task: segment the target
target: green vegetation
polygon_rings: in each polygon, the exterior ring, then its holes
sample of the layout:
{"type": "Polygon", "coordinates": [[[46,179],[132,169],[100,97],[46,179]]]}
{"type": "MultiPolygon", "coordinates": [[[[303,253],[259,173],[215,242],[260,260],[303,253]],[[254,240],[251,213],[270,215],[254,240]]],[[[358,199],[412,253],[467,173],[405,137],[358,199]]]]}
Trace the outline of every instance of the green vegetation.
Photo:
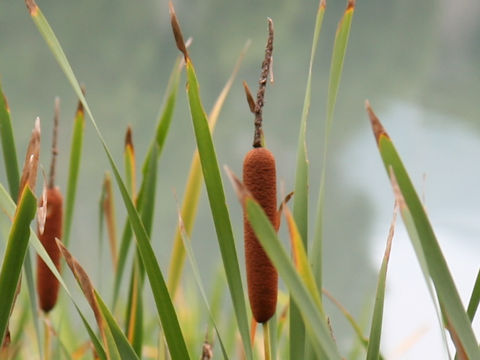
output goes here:
{"type": "MultiPolygon", "coordinates": [[[[121,174],[114,156],[102,134],[75,74],[53,30],[34,0],[26,0],[27,8],[38,30],[70,83],[79,102],[75,115],[71,146],[62,239],[55,239],[67,266],[59,272],[30,224],[37,213],[40,230],[49,210],[39,205],[35,191],[40,143],[40,121],[35,124],[22,173],[18,167],[16,146],[6,96],[0,87],[0,136],[9,191],[0,183],[0,226],[3,233],[8,234],[5,250],[0,253],[0,360],[32,358],[45,359],[212,359],[345,359],[336,341],[324,302],[328,298],[336,304],[352,326],[367,359],[383,359],[380,349],[388,265],[397,209],[405,223],[437,312],[442,332],[450,335],[458,359],[480,360],[480,349],[471,325],[480,301],[480,272],[477,276],[467,311],[463,305],[427,215],[392,141],[368,103],[367,108],[378,148],[396,199],[396,206],[378,279],[369,333],[365,334],[356,319],[323,288],[322,270],[326,182],[329,137],[334,123],[334,112],[355,9],[355,0],[349,0],[338,26],[333,44],[326,104],[326,121],[321,175],[314,235],[309,234],[309,204],[311,200],[306,133],[312,89],[314,61],[326,7],[325,1],[320,0],[316,17],[303,108],[300,119],[293,212],[289,209],[288,198],[281,204],[278,215],[286,224],[290,249],[286,249],[265,211],[228,166],[222,173],[212,135],[217,119],[237,74],[246,46],[209,115],[205,113],[193,57],[189,56],[172,3],[170,9],[173,34],[182,56],[173,65],[165,98],[148,150],[144,156],[138,192],[136,186],[136,164],[139,154],[134,149],[132,130],[128,128],[124,155],[125,175],[121,174]],[[77,226],[88,226],[75,217],[74,207],[81,194],[77,190],[84,139],[84,127],[87,120],[91,121],[114,176],[106,175],[100,203],[100,235],[105,223],[111,243],[110,254],[113,265],[113,297],[110,305],[105,300],[104,289],[95,285],[88,273],[69,248],[71,231],[77,226]],[[162,171],[160,160],[172,124],[182,72],[186,75],[186,92],[197,148],[193,156],[182,206],[178,208],[178,219],[168,274],[164,272],[151,240],[154,226],[155,197],[158,173],[162,171]],[[245,267],[239,261],[235,245],[242,236],[234,231],[225,195],[230,184],[223,185],[228,177],[239,202],[260,243],[275,267],[286,290],[280,288],[276,314],[264,324],[262,334],[256,334],[257,326],[250,312],[242,272],[245,267]],[[220,272],[209,295],[206,289],[192,244],[192,231],[204,181],[222,260],[220,272]],[[59,281],[63,297],[51,312],[45,314],[37,308],[29,245],[45,263],[59,281]],[[116,183],[126,214],[117,251],[117,227],[112,187],[116,183]],[[72,273],[81,291],[70,289],[66,277],[72,273]],[[196,284],[199,296],[181,282],[182,277],[196,284]],[[144,298],[145,287],[154,298],[154,310],[144,298]],[[225,312],[222,296],[228,287],[230,301],[225,312]],[[72,303],[78,314],[68,312],[67,300],[72,303]],[[123,297],[124,278],[129,280],[127,295],[123,297]],[[189,262],[191,277],[184,269],[185,258],[189,262]],[[26,281],[22,288],[22,265],[26,281]]],[[[249,99],[251,112],[256,108],[249,99]]]]}

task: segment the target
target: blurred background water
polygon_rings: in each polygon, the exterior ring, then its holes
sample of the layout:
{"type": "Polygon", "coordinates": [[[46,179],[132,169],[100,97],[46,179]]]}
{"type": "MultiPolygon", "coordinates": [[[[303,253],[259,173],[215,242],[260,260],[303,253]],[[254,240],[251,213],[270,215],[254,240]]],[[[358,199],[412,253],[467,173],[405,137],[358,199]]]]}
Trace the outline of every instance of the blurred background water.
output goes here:
{"type": "MultiPolygon", "coordinates": [[[[419,192],[423,193],[431,219],[463,300],[467,303],[480,260],[479,173],[476,159],[480,158],[479,123],[480,66],[480,2],[473,0],[376,1],[362,0],[357,3],[335,116],[328,167],[325,248],[325,287],[359,318],[370,314],[375,286],[393,208],[393,197],[365,115],[364,100],[368,98],[396,145],[419,192]]],[[[221,114],[214,139],[220,164],[226,164],[240,175],[243,156],[249,150],[253,133],[252,119],[245,100],[240,80],[246,80],[254,90],[265,45],[267,15],[275,21],[274,84],[267,89],[264,126],[269,148],[276,154],[279,178],[287,192],[293,189],[297,140],[317,1],[261,1],[226,2],[218,0],[195,1],[177,0],[174,4],[185,35],[195,38],[190,50],[198,74],[203,102],[208,111],[224,84],[246,40],[253,41],[221,114]]],[[[38,1],[60,40],[77,76],[87,86],[87,97],[101,129],[118,162],[122,162],[124,132],[128,124],[132,125],[138,162],[143,158],[152,134],[170,70],[178,54],[170,30],[167,1],[38,1]]],[[[43,166],[48,169],[54,96],[62,98],[58,184],[65,190],[70,135],[76,100],[73,91],[35,28],[22,1],[0,2],[0,79],[10,105],[20,160],[35,117],[41,117],[44,143],[42,151],[43,166]]],[[[434,311],[403,224],[399,220],[389,268],[382,351],[391,359],[446,359],[434,311]]],[[[182,194],[195,144],[182,81],[176,110],[160,165],[153,243],[164,272],[167,268],[176,220],[176,206],[172,190],[182,194]]],[[[105,246],[103,257],[97,254],[98,204],[103,174],[109,167],[91,125],[87,121],[85,142],[70,249],[104,288],[111,286],[108,276],[111,265],[105,246]]],[[[311,169],[311,224],[315,216],[322,156],[326,90],[335,29],[345,7],[345,1],[328,1],[313,77],[313,95],[308,127],[309,154],[311,169]]],[[[217,269],[220,257],[207,199],[203,195],[192,239],[207,285],[217,269]]],[[[353,344],[353,334],[338,312],[329,306],[336,338],[346,354],[353,344]]],[[[224,178],[239,254],[243,258],[241,211],[230,185],[224,178]]],[[[117,195],[117,218],[122,219],[125,213],[117,195]]],[[[2,158],[0,180],[6,184],[2,158]]],[[[478,318],[474,326],[480,336],[478,318]]]]}

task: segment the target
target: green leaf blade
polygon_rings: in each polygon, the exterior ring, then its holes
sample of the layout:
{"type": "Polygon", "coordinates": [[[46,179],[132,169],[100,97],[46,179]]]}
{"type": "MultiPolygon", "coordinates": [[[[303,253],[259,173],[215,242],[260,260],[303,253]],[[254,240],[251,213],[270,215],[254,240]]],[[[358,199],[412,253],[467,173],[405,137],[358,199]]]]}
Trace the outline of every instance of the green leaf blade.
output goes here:
{"type": "Polygon", "coordinates": [[[19,170],[12,124],[10,117],[10,112],[7,101],[0,84],[0,137],[1,141],[5,167],[10,193],[13,199],[17,199],[18,195],[20,179],[19,176],[19,170]]]}
{"type": "Polygon", "coordinates": [[[411,216],[412,223],[408,218],[404,220],[406,226],[413,226],[412,232],[417,232],[422,250],[422,254],[415,248],[418,259],[425,259],[428,270],[426,276],[432,279],[440,305],[444,312],[451,327],[450,329],[459,340],[470,359],[480,359],[480,350],[469,320],[462,303],[449,269],[424,208],[416,192],[405,168],[391,140],[367,102],[367,110],[369,114],[380,154],[388,174],[391,170],[393,174],[403,201],[400,205],[403,218],[404,214],[402,208],[407,209],[411,216]]]}
{"type": "MultiPolygon", "coordinates": [[[[313,64],[319,37],[325,11],[325,2],[320,2],[316,17],[308,74],[303,107],[298,141],[295,183],[295,192],[293,208],[293,215],[298,227],[306,249],[308,249],[308,214],[309,204],[308,200],[309,178],[309,169],[306,138],[307,125],[307,121],[311,100],[311,88],[313,64]]],[[[299,312],[293,300],[290,304],[290,310],[289,314],[290,322],[290,357],[296,356],[303,357],[305,347],[303,346],[305,339],[304,335],[305,331],[303,323],[299,312]]]]}
{"type": "Polygon", "coordinates": [[[166,339],[172,359],[184,360],[189,358],[184,338],[181,331],[177,316],[158,263],[156,259],[147,234],[139,215],[128,193],[128,191],[122,179],[117,166],[106,143],[82,92],[79,84],[67,59],[53,31],[40,10],[36,4],[30,4],[29,10],[33,20],[71,84],[73,88],[83,105],[88,115],[100,141],[110,164],[128,214],[131,225],[136,236],[137,244],[144,265],[149,279],[158,314],[162,323],[166,339]]]}
{"type": "Polygon", "coordinates": [[[83,109],[81,103],[79,103],[75,117],[71,141],[70,156],[68,177],[67,184],[65,208],[65,219],[63,225],[63,238],[62,240],[67,247],[69,243],[76,195],[76,192],[82,153],[85,122],[83,109]]]}
{"type": "Polygon", "coordinates": [[[252,198],[248,197],[245,200],[245,207],[248,219],[252,226],[262,246],[277,269],[280,275],[287,286],[296,303],[301,314],[307,330],[308,338],[319,358],[338,359],[342,359],[335,343],[331,337],[325,318],[319,310],[318,304],[314,298],[310,293],[307,286],[300,277],[286,252],[281,245],[274,229],[261,207],[252,198]]]}
{"type": "Polygon", "coordinates": [[[206,116],[200,99],[199,88],[195,72],[192,63],[187,58],[187,75],[188,85],[187,89],[191,114],[204,178],[220,249],[229,287],[237,321],[247,358],[252,359],[253,357],[249,333],[245,297],[241,279],[239,266],[232,229],[222,182],[217,159],[206,116]]]}
{"type": "Polygon", "coordinates": [[[376,296],[368,345],[366,360],[378,360],[380,357],[380,342],[382,331],[383,313],[385,293],[387,269],[390,256],[395,224],[397,211],[397,206],[395,206],[394,214],[389,233],[385,252],[380,269],[378,278],[376,296]]]}
{"type": "Polygon", "coordinates": [[[3,342],[14,301],[18,283],[27,249],[30,232],[30,224],[34,217],[37,205],[35,196],[27,185],[22,192],[19,203],[9,235],[7,246],[0,271],[0,342],[3,342]]]}

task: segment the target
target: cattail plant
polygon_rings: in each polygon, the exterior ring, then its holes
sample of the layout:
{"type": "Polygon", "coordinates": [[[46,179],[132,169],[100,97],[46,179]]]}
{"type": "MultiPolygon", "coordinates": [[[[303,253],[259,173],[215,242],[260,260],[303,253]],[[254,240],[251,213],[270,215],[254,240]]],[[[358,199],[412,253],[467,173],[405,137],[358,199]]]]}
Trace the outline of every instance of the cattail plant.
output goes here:
{"type": "MultiPolygon", "coordinates": [[[[44,224],[40,224],[37,229],[38,237],[57,269],[60,270],[60,252],[56,243],[56,238],[61,239],[62,235],[62,225],[63,197],[59,189],[55,184],[56,157],[58,152],[57,147],[57,141],[59,114],[59,101],[57,97],[55,104],[55,109],[52,144],[52,155],[48,185],[45,198],[42,198],[40,206],[45,206],[44,202],[46,197],[46,204],[47,211],[44,224]]],[[[40,308],[47,314],[55,305],[57,300],[59,288],[59,282],[43,260],[38,255],[37,260],[37,290],[40,308]]]]}
{"type": "MultiPolygon", "coordinates": [[[[264,96],[272,58],[273,46],[273,22],[269,18],[269,34],[265,52],[265,58],[263,62],[256,102],[255,102],[245,82],[244,85],[250,109],[255,115],[255,127],[253,149],[246,154],[243,164],[243,182],[246,187],[262,207],[276,229],[278,228],[277,209],[276,174],[275,158],[271,152],[263,146],[262,117],[262,108],[264,104],[264,96]]],[[[278,285],[278,276],[277,272],[258,240],[244,213],[244,232],[247,279],[250,304],[254,318],[259,323],[265,323],[272,317],[276,309],[278,285]]]]}

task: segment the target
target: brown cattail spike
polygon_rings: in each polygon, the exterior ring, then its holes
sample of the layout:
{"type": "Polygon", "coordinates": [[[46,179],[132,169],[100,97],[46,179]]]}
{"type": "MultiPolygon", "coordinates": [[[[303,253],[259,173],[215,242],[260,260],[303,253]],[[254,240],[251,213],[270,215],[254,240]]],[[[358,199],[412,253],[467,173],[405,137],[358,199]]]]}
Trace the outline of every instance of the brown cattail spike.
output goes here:
{"type": "MultiPolygon", "coordinates": [[[[38,232],[38,236],[47,253],[58,270],[60,270],[60,252],[57,246],[55,238],[62,238],[62,225],[63,203],[63,198],[58,187],[54,187],[47,190],[47,214],[43,233],[38,232]]],[[[40,308],[47,313],[55,306],[57,300],[59,287],[58,281],[51,271],[42,259],[38,255],[37,260],[37,291],[39,299],[40,308]]]]}
{"type": "Polygon", "coordinates": [[[269,32],[268,38],[265,51],[265,57],[262,63],[262,69],[259,81],[259,88],[257,94],[256,104],[255,109],[255,132],[254,137],[253,148],[262,147],[262,109],[264,105],[264,99],[266,87],[267,82],[270,71],[270,66],[272,62],[273,50],[273,44],[274,34],[273,23],[272,19],[268,18],[269,32]]]}
{"type": "MultiPolygon", "coordinates": [[[[52,140],[52,155],[49,178],[48,188],[46,192],[46,197],[41,199],[40,203],[40,207],[45,206],[44,200],[46,199],[46,217],[43,224],[39,224],[37,231],[38,237],[56,268],[60,271],[60,252],[56,244],[56,239],[62,239],[63,211],[63,197],[59,188],[55,186],[56,159],[58,154],[57,144],[58,134],[58,127],[60,112],[60,101],[58,97],[55,100],[54,122],[52,140]]],[[[59,282],[43,260],[38,255],[37,260],[37,290],[40,308],[47,314],[55,305],[57,300],[59,288],[59,282]]]]}
{"type": "MultiPolygon", "coordinates": [[[[244,226],[245,252],[247,275],[248,291],[251,309],[254,317],[257,322],[262,323],[268,321],[275,312],[277,299],[278,275],[276,270],[258,240],[248,220],[244,214],[244,226]]],[[[276,169],[274,156],[267,148],[254,148],[248,152],[244,159],[243,168],[243,181],[245,186],[255,199],[262,207],[273,225],[276,227],[277,221],[276,178],[276,169]]]]}

